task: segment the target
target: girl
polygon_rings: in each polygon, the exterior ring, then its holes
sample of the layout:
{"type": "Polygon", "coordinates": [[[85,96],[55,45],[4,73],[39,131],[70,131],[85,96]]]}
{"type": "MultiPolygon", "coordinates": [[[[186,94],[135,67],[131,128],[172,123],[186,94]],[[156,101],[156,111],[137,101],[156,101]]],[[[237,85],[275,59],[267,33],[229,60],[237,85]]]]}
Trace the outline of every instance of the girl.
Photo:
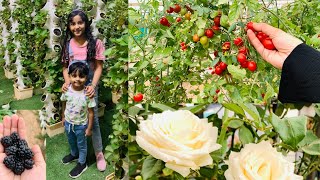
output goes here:
{"type": "MultiPolygon", "coordinates": [[[[94,97],[97,105],[98,103],[98,84],[100,77],[102,73],[103,65],[105,58],[103,54],[105,50],[104,46],[101,40],[94,38],[91,31],[90,26],[91,22],[89,22],[87,15],[81,10],[74,10],[68,15],[67,24],[67,28],[62,51],[61,53],[63,66],[63,75],[65,82],[62,87],[62,91],[66,92],[70,84],[70,80],[68,74],[68,66],[74,61],[78,61],[85,62],[89,68],[89,72],[88,79],[86,83],[86,95],[91,98],[94,97]]],[[[98,113],[98,106],[94,106],[94,117],[92,133],[92,140],[96,156],[97,163],[97,167],[100,171],[104,171],[106,168],[106,164],[102,150],[102,142],[99,124],[98,113]]]]}

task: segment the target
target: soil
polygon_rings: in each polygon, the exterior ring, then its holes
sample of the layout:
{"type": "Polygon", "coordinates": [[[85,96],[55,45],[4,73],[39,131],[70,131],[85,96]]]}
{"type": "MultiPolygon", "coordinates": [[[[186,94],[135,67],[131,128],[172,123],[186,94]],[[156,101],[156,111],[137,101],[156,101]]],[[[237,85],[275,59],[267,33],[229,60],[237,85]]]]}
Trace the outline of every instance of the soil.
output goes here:
{"type": "Polygon", "coordinates": [[[24,120],[26,125],[26,132],[27,136],[26,141],[27,141],[30,148],[34,146],[32,145],[38,144],[40,147],[45,158],[45,152],[44,139],[42,135],[41,134],[41,130],[39,118],[39,111],[35,110],[18,110],[16,114],[20,117],[23,117],[24,120]]]}

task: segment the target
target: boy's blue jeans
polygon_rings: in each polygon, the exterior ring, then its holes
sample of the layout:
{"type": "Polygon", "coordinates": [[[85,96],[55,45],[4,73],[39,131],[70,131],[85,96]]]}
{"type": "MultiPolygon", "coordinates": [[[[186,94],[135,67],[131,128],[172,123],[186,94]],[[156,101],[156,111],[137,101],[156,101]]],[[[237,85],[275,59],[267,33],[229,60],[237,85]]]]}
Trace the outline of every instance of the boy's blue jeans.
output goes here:
{"type": "Polygon", "coordinates": [[[87,138],[85,135],[85,130],[87,129],[87,125],[75,125],[68,123],[70,122],[65,121],[65,124],[64,124],[70,147],[71,151],[71,155],[75,157],[79,155],[79,157],[78,162],[83,165],[86,161],[87,153],[87,138]]]}

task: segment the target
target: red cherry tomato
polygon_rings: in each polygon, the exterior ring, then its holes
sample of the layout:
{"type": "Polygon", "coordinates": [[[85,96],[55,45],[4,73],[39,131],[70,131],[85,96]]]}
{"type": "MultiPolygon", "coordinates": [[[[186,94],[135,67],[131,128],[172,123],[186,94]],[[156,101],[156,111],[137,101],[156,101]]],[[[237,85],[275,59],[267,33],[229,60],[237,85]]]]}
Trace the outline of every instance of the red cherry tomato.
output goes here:
{"type": "Polygon", "coordinates": [[[218,55],[218,51],[214,51],[214,56],[217,57],[218,55]]]}
{"type": "Polygon", "coordinates": [[[220,30],[221,29],[217,26],[215,25],[211,27],[213,28],[211,29],[215,32],[213,33],[218,33],[220,30]]]}
{"type": "Polygon", "coordinates": [[[174,11],[174,12],[179,13],[181,10],[181,8],[179,4],[175,4],[174,11]]]}
{"type": "Polygon", "coordinates": [[[162,17],[160,20],[160,24],[166,26],[168,26],[169,23],[166,17],[162,17]]]}
{"type": "Polygon", "coordinates": [[[237,55],[237,59],[240,64],[247,60],[246,57],[247,56],[241,53],[240,53],[237,55]]]}
{"type": "Polygon", "coordinates": [[[218,89],[214,92],[216,92],[217,95],[220,91],[220,89],[218,89]]]}
{"type": "Polygon", "coordinates": [[[214,19],[214,23],[216,27],[217,25],[219,28],[220,24],[220,16],[216,16],[214,19]]]}
{"type": "Polygon", "coordinates": [[[212,38],[214,35],[214,33],[212,29],[208,29],[205,31],[205,35],[209,38],[212,38]]]}
{"type": "Polygon", "coordinates": [[[217,75],[221,75],[223,71],[221,67],[220,66],[216,66],[215,68],[215,72],[217,75]]]}
{"type": "Polygon", "coordinates": [[[248,54],[248,49],[246,47],[242,47],[238,49],[240,50],[238,52],[243,54],[246,55],[248,54]]]}
{"type": "Polygon", "coordinates": [[[262,43],[265,48],[269,50],[273,50],[276,49],[271,39],[269,38],[267,38],[263,40],[262,43]]]}
{"type": "Polygon", "coordinates": [[[247,60],[241,63],[240,64],[242,68],[247,68],[248,66],[248,61],[247,60]]]}
{"type": "Polygon", "coordinates": [[[220,67],[223,71],[227,68],[227,64],[223,62],[222,63],[221,61],[219,65],[220,67]]]}
{"type": "Polygon", "coordinates": [[[234,44],[237,46],[242,46],[243,45],[243,41],[241,37],[236,38],[234,40],[234,44]]]}
{"type": "Polygon", "coordinates": [[[230,42],[226,42],[222,45],[222,49],[226,51],[230,50],[230,44],[231,46],[230,42]]]}
{"type": "Polygon", "coordinates": [[[268,34],[267,36],[266,34],[262,32],[258,32],[256,35],[256,36],[259,40],[261,42],[266,38],[268,38],[268,34]]]}
{"type": "Polygon", "coordinates": [[[179,17],[176,19],[176,22],[181,22],[182,19],[179,17]]]}
{"type": "Polygon", "coordinates": [[[248,64],[248,69],[253,72],[257,69],[257,66],[255,62],[253,61],[249,61],[248,64]]]}
{"type": "Polygon", "coordinates": [[[248,29],[252,29],[250,30],[255,31],[253,27],[253,22],[248,22],[246,26],[247,28],[248,29]]]}
{"type": "Polygon", "coordinates": [[[139,102],[142,101],[143,97],[143,94],[139,93],[137,94],[133,97],[133,98],[135,102],[139,102]]]}

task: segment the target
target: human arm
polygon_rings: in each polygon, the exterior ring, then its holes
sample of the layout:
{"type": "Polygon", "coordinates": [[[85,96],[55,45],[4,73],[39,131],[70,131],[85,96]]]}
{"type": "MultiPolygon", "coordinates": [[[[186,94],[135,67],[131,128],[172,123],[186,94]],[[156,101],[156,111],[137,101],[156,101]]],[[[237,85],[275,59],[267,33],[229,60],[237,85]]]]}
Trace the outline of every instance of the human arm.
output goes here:
{"type": "Polygon", "coordinates": [[[255,48],[262,58],[278,69],[282,69],[284,61],[289,55],[298,45],[302,43],[302,41],[279,29],[273,27],[265,23],[253,23],[253,27],[256,31],[265,33],[267,35],[271,38],[276,50],[269,50],[265,48],[250,28],[247,32],[247,34],[250,42],[255,48]]]}
{"type": "Polygon", "coordinates": [[[91,86],[87,86],[86,90],[87,92],[87,94],[86,95],[91,98],[95,95],[95,89],[99,82],[100,78],[102,74],[103,68],[103,63],[105,59],[104,53],[105,51],[104,43],[101,40],[97,39],[96,43],[96,47],[95,64],[95,70],[93,78],[91,84],[91,86]]]}
{"type": "Polygon", "coordinates": [[[248,29],[247,34],[251,43],[256,49],[259,54],[268,62],[277,68],[282,69],[278,100],[279,99],[282,103],[293,103],[320,102],[320,52],[308,46],[298,39],[286,33],[281,30],[264,23],[253,23],[253,28],[257,31],[261,31],[268,35],[271,38],[276,50],[271,50],[265,49],[252,31],[248,29]]]}
{"type": "Polygon", "coordinates": [[[66,101],[62,101],[62,109],[61,118],[62,124],[64,124],[65,118],[65,113],[66,101]]]}
{"type": "Polygon", "coordinates": [[[87,91],[86,96],[88,96],[90,98],[94,97],[95,93],[95,89],[100,79],[102,73],[103,67],[103,61],[99,60],[96,60],[96,67],[94,73],[93,79],[91,85],[87,86],[86,89],[86,93],[87,91]]]}
{"type": "Polygon", "coordinates": [[[63,77],[65,81],[62,87],[62,92],[66,92],[67,91],[70,84],[70,81],[68,73],[68,66],[65,62],[63,65],[63,77]]]}
{"type": "Polygon", "coordinates": [[[94,112],[93,108],[88,108],[88,126],[85,133],[86,136],[91,136],[92,132],[92,127],[94,116],[94,112]]]}

